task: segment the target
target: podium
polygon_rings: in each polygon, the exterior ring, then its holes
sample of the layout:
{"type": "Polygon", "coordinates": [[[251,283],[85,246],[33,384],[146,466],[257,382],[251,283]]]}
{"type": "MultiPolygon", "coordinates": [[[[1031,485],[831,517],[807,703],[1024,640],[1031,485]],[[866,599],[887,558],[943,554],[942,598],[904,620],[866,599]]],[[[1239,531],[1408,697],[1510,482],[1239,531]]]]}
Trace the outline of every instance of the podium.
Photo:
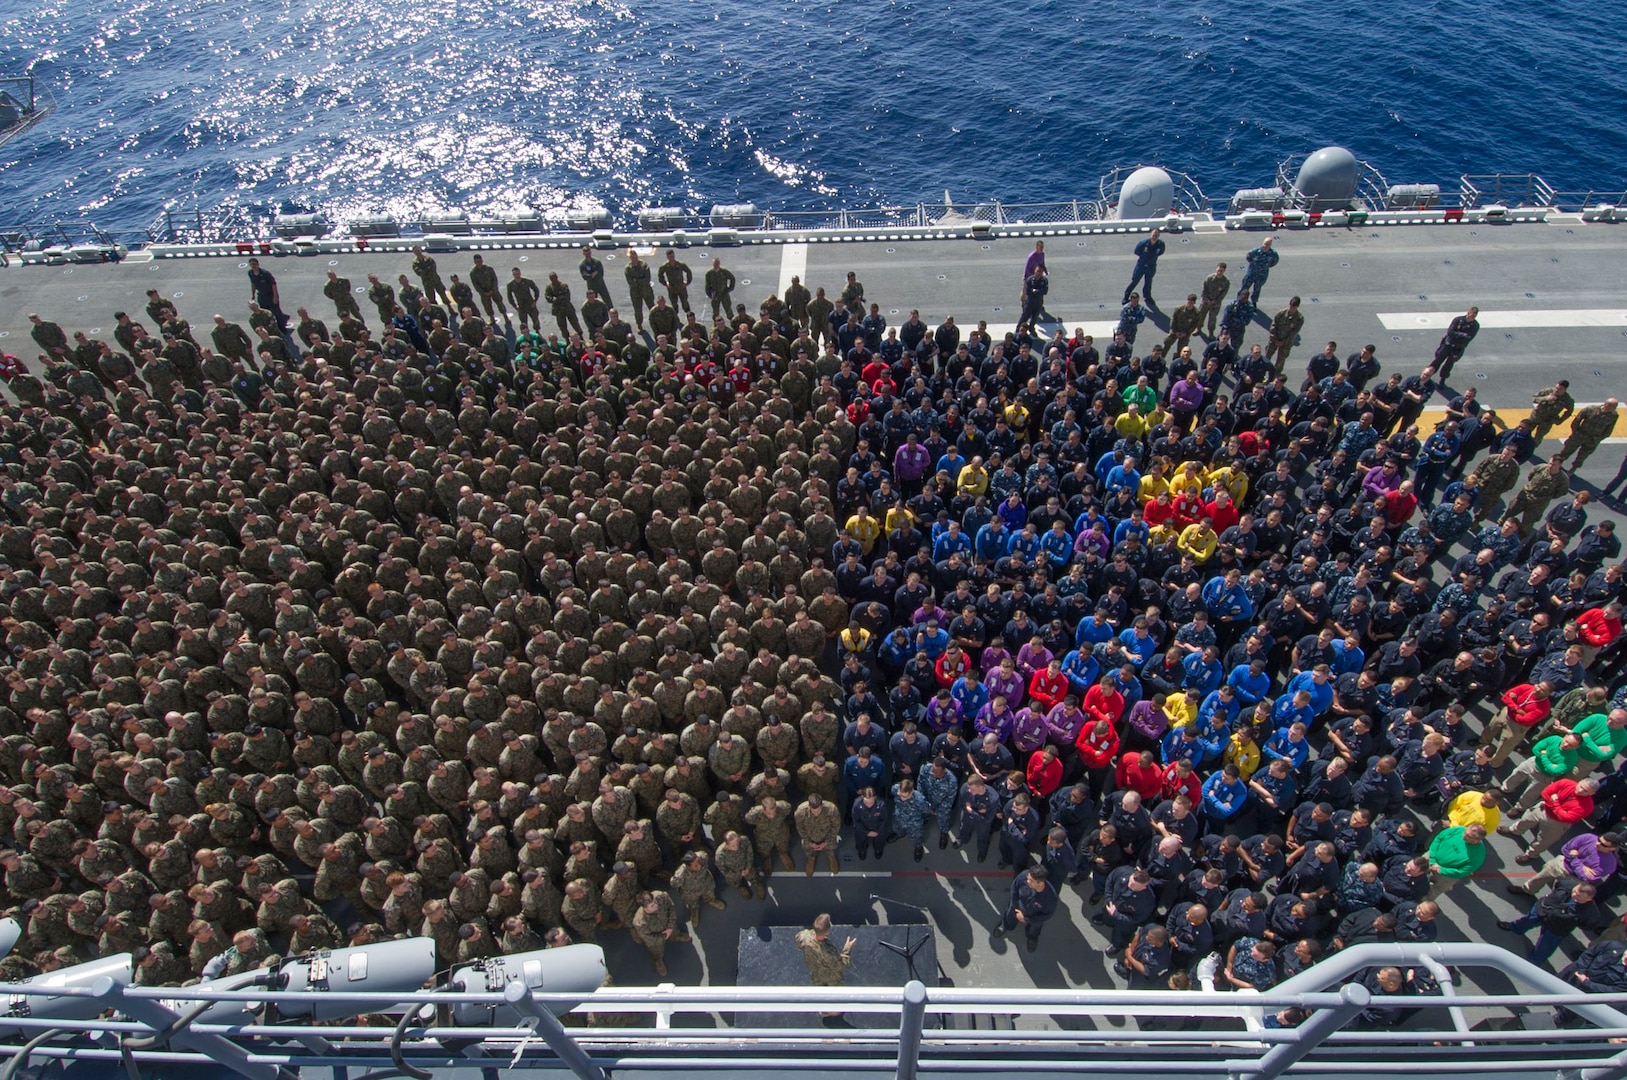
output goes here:
{"type": "MultiPolygon", "coordinates": [[[[913,978],[931,987],[939,983],[934,929],[926,923],[892,924],[833,925],[829,936],[839,949],[849,936],[857,939],[844,978],[844,986],[901,988],[913,978]]],[[[813,986],[807,967],[795,940],[803,926],[767,926],[741,929],[739,938],[737,984],[744,986],[813,986]]],[[[805,1014],[770,1012],[737,1013],[733,1024],[738,1027],[779,1028],[810,1026],[818,1020],[805,1014]]],[[[899,1013],[847,1013],[847,1021],[858,1028],[895,1028],[899,1023],[899,1013]]],[[[934,1026],[935,1018],[929,1015],[927,1026],[934,1026]]]]}

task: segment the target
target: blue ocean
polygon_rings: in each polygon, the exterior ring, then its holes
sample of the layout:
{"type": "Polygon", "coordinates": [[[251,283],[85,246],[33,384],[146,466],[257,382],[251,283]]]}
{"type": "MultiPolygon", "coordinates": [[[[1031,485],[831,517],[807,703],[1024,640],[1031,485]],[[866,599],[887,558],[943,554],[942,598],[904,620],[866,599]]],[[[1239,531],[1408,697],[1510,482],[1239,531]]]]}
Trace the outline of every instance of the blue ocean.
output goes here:
{"type": "Polygon", "coordinates": [[[1150,161],[1192,174],[1212,197],[1271,182],[1279,159],[1337,141],[1398,182],[1436,182],[1452,190],[1461,172],[1538,172],[1561,191],[1627,187],[1627,68],[1620,63],[1619,26],[1603,7],[1578,0],[1536,0],[1517,9],[1486,4],[1143,0],[1142,4],[775,0],[466,0],[437,4],[363,0],[10,0],[0,6],[0,74],[32,68],[56,95],[57,114],[0,150],[0,215],[12,221],[88,218],[111,230],[141,229],[166,205],[409,215],[460,210],[479,214],[603,205],[625,218],[642,206],[751,202],[781,211],[936,201],[1037,201],[1094,195],[1100,174],[1116,166],[1150,161]]]}

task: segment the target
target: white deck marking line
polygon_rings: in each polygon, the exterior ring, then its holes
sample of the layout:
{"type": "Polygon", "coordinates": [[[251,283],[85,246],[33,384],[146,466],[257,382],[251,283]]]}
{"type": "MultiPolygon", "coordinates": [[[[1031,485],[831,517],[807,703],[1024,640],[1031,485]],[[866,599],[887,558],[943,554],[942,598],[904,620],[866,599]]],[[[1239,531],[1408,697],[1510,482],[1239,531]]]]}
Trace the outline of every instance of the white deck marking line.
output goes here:
{"type": "Polygon", "coordinates": [[[782,261],[777,295],[783,298],[792,281],[792,277],[805,278],[807,273],[808,245],[804,241],[782,244],[782,261]]]}
{"type": "MultiPolygon", "coordinates": [[[[1627,309],[1580,309],[1534,310],[1480,311],[1478,319],[1483,329],[1587,327],[1627,327],[1627,309]]],[[[1464,313],[1461,309],[1444,312],[1381,312],[1376,315],[1386,330],[1445,330],[1453,319],[1464,313]]]]}

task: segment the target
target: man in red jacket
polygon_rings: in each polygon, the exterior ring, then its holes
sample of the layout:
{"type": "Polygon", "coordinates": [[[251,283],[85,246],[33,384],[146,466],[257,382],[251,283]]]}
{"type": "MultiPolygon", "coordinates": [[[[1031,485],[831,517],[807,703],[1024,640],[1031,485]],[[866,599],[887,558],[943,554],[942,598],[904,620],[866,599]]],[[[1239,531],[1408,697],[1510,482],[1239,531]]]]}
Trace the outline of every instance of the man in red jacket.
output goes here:
{"type": "Polygon", "coordinates": [[[1620,601],[1612,600],[1606,605],[1589,609],[1581,613],[1576,620],[1583,644],[1583,665],[1590,667],[1601,652],[1619,640],[1623,633],[1623,609],[1620,601]]]}
{"type": "Polygon", "coordinates": [[[1162,799],[1172,799],[1179,794],[1185,794],[1193,806],[1201,806],[1202,788],[1202,778],[1193,768],[1191,762],[1184,757],[1161,769],[1160,795],[1162,799]]]}
{"type": "Polygon", "coordinates": [[[1401,483],[1397,490],[1388,493],[1382,497],[1387,528],[1395,536],[1411,520],[1419,505],[1419,500],[1415,494],[1412,480],[1406,480],[1401,483]]]}
{"type": "Polygon", "coordinates": [[[1060,659],[1052,658],[1045,669],[1034,672],[1028,688],[1029,697],[1035,705],[1049,711],[1069,696],[1070,683],[1062,672],[1062,663],[1060,659]]]}
{"type": "Polygon", "coordinates": [[[1104,720],[1116,726],[1124,711],[1124,700],[1112,676],[1104,676],[1099,683],[1086,691],[1082,704],[1083,709],[1091,720],[1104,720]]]}
{"type": "Polygon", "coordinates": [[[1491,764],[1493,768],[1501,768],[1515,749],[1524,741],[1535,726],[1546,720],[1551,710],[1550,685],[1545,682],[1519,684],[1505,691],[1501,696],[1504,707],[1488,722],[1482,734],[1479,745],[1492,751],[1491,764]]]}
{"type": "Polygon", "coordinates": [[[1540,804],[1533,808],[1512,825],[1499,828],[1499,834],[1519,839],[1530,832],[1536,836],[1515,861],[1523,866],[1539,862],[1545,852],[1573,826],[1591,814],[1594,808],[1594,797],[1600,785],[1598,780],[1587,778],[1582,780],[1560,779],[1543,788],[1540,804]]]}
{"type": "Polygon", "coordinates": [[[1156,805],[1160,800],[1162,785],[1162,769],[1152,751],[1132,751],[1124,754],[1119,758],[1115,773],[1117,788],[1137,791],[1145,802],[1156,805]]]}
{"type": "Polygon", "coordinates": [[[1060,787],[1063,771],[1063,766],[1058,756],[1058,748],[1052,744],[1045,744],[1041,753],[1030,756],[1026,769],[1026,779],[1031,794],[1036,800],[1048,801],[1050,796],[1060,787]]]}

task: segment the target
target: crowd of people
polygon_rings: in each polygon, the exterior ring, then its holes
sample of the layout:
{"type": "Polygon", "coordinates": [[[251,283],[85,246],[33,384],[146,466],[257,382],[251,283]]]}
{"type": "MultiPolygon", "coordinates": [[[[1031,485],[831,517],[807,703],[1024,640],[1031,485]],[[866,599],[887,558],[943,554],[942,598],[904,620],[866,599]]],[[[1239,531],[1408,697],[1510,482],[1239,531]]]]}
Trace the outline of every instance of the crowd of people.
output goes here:
{"type": "MultiPolygon", "coordinates": [[[[1487,835],[1500,830],[1525,845],[1506,883],[1531,905],[1506,931],[1539,931],[1530,955],[1546,959],[1575,927],[1600,938],[1569,971],[1578,986],[1625,984],[1620,924],[1609,916],[1627,807],[1627,701],[1622,690],[1622,545],[1569,473],[1614,429],[1616,402],[1579,409],[1560,382],[1513,428],[1440,381],[1479,329],[1471,308],[1417,373],[1384,372],[1373,347],[1319,350],[1294,388],[1284,369],[1306,325],[1296,297],[1267,320],[1258,304],[1278,255],[1268,239],[1250,252],[1235,296],[1224,263],[1168,315],[1165,340],[1138,350],[1163,241],[1143,240],[1111,343],[1046,325],[1044,247],[1023,268],[1024,320],[1009,334],[885,317],[852,272],[834,298],[799,281],[748,311],[720,259],[697,280],[673,249],[655,267],[631,252],[614,291],[594,250],[582,249],[580,307],[558,272],[544,286],[474,260],[465,282],[420,250],[396,284],[328,275],[334,325],[304,305],[290,318],[274,274],[250,264],[248,329],[217,313],[205,336],[155,289],[142,318],[119,311],[112,344],[33,315],[38,370],[8,357],[0,559],[7,694],[0,745],[3,899],[26,933],[3,967],[13,977],[130,949],[142,983],[177,983],[311,950],[421,933],[448,963],[629,932],[665,974],[665,950],[728,897],[760,904],[774,875],[814,875],[903,846],[915,861],[995,862],[1014,875],[993,932],[1038,944],[1047,921],[1077,910],[1131,987],[1179,986],[1212,953],[1219,985],[1263,988],[1350,944],[1435,938],[1443,892],[1486,877],[1487,835]],[[1552,427],[1570,421],[1563,451],[1522,471],[1552,427]],[[1419,416],[1439,396],[1448,419],[1424,432],[1419,416]]],[[[1377,969],[1365,977],[1377,994],[1431,992],[1425,972],[1377,969]]]]}

